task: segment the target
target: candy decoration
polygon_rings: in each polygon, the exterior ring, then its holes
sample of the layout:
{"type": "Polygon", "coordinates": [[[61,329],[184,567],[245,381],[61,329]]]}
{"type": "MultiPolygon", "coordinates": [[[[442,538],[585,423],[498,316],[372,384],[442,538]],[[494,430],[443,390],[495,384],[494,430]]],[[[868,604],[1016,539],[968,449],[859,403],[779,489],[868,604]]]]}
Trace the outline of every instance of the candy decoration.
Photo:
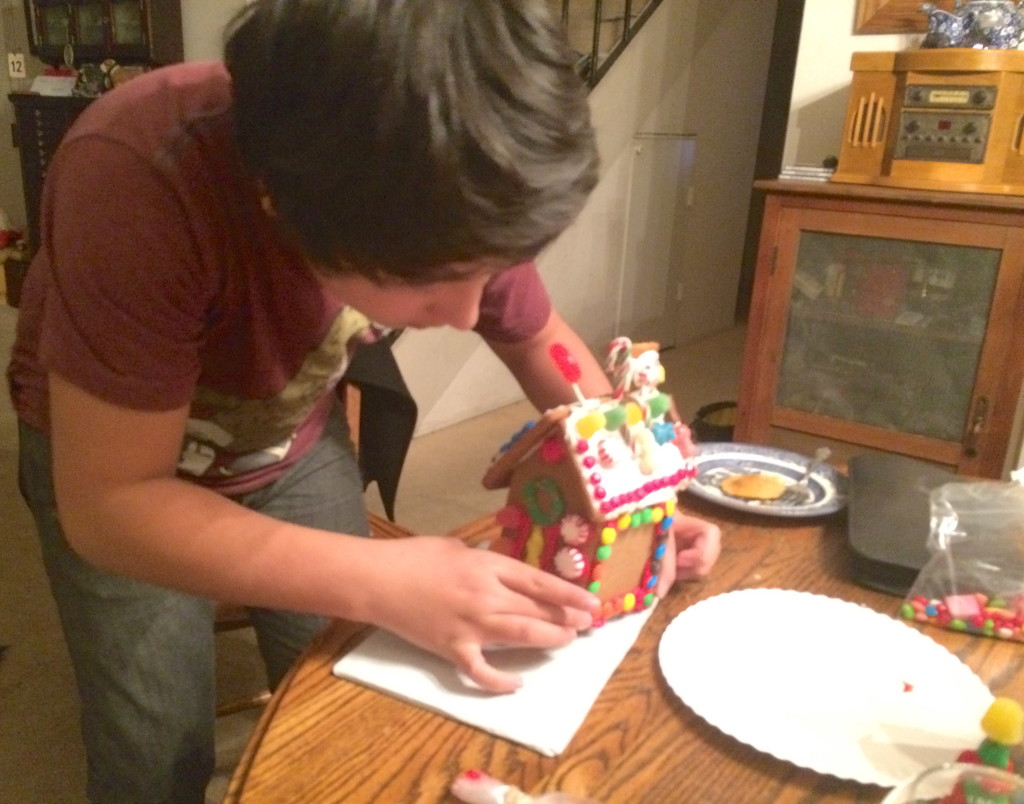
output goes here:
{"type": "Polygon", "coordinates": [[[564,378],[570,383],[578,402],[585,403],[586,399],[578,384],[581,377],[581,370],[576,360],[562,343],[555,343],[549,349],[549,354],[564,378]]]}
{"type": "Polygon", "coordinates": [[[618,438],[607,437],[600,439],[597,449],[598,460],[604,468],[611,468],[629,458],[628,447],[618,438]]]}
{"type": "Polygon", "coordinates": [[[641,429],[634,441],[634,446],[640,471],[645,475],[655,474],[658,464],[658,446],[652,432],[647,429],[641,429]]]}
{"type": "Polygon", "coordinates": [[[613,395],[616,400],[622,398],[631,383],[632,375],[632,368],[631,353],[632,343],[630,339],[625,337],[617,337],[610,343],[605,364],[606,371],[612,379],[614,391],[613,395]]]}
{"type": "Polygon", "coordinates": [[[469,770],[460,774],[451,784],[450,791],[457,799],[465,804],[529,804],[539,801],[517,787],[501,782],[479,770],[469,770]]]}
{"type": "Polygon", "coordinates": [[[574,580],[582,577],[586,569],[586,560],[580,551],[572,547],[563,547],[554,555],[554,566],[558,574],[562,577],[569,580],[574,580]]]}
{"type": "Polygon", "coordinates": [[[983,593],[949,595],[941,600],[916,596],[904,602],[899,613],[904,619],[933,624],[947,629],[1003,639],[1024,642],[1024,615],[1015,608],[1008,608],[1004,600],[994,598],[990,601],[983,593]],[[993,603],[1003,604],[996,607],[993,603]]]}
{"type": "Polygon", "coordinates": [[[661,445],[675,441],[676,434],[674,424],[669,422],[657,422],[651,426],[651,431],[657,443],[661,445]]]}
{"type": "MultiPolygon", "coordinates": [[[[976,750],[962,751],[956,761],[985,765],[1013,772],[1014,768],[1010,755],[1012,747],[1024,741],[1024,710],[1016,700],[1005,697],[996,697],[981,719],[981,728],[986,736],[976,750]]],[[[967,801],[997,801],[987,797],[969,797],[967,801]]]]}
{"type": "Polygon", "coordinates": [[[496,515],[496,520],[502,527],[518,531],[523,524],[528,521],[526,512],[519,506],[513,503],[505,506],[498,511],[496,515]]]}
{"type": "Polygon", "coordinates": [[[566,516],[561,520],[560,527],[560,535],[562,540],[567,544],[575,546],[579,546],[587,543],[591,538],[593,534],[593,529],[590,523],[581,516],[577,514],[571,514],[566,516]]]}
{"type": "Polygon", "coordinates": [[[551,525],[559,521],[565,512],[565,503],[557,483],[549,478],[537,478],[525,484],[522,491],[526,509],[532,522],[542,525],[551,525]]]}
{"type": "Polygon", "coordinates": [[[508,441],[499,448],[499,453],[504,453],[527,432],[535,425],[535,421],[528,421],[523,425],[521,429],[514,434],[508,441]]]}
{"type": "Polygon", "coordinates": [[[671,402],[670,398],[667,394],[659,393],[648,401],[649,412],[652,418],[661,416],[667,412],[670,406],[671,402]]]}
{"type": "Polygon", "coordinates": [[[559,438],[547,438],[542,444],[540,450],[540,455],[543,462],[550,464],[560,463],[566,456],[566,446],[564,441],[559,438]]]}
{"type": "Polygon", "coordinates": [[[606,419],[605,428],[611,431],[616,430],[625,424],[626,420],[626,411],[623,406],[619,405],[605,411],[604,415],[606,419]]]}
{"type": "Polygon", "coordinates": [[[605,420],[604,415],[599,412],[592,412],[578,419],[576,425],[577,433],[584,439],[590,439],[595,433],[604,428],[605,420]]]}
{"type": "Polygon", "coordinates": [[[533,566],[540,567],[541,556],[545,542],[541,528],[537,527],[532,530],[528,538],[526,546],[526,551],[523,557],[524,562],[533,566]]]}

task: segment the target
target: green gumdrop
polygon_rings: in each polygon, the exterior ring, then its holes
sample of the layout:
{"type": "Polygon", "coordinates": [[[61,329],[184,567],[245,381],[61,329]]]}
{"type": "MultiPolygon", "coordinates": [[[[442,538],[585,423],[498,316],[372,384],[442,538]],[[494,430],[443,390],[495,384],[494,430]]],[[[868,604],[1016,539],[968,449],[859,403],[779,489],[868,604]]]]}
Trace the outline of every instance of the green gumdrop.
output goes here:
{"type": "Polygon", "coordinates": [[[904,604],[901,608],[901,616],[906,619],[914,619],[915,615],[915,611],[912,605],[908,604],[904,604]]]}
{"type": "Polygon", "coordinates": [[[588,589],[592,594],[597,594],[600,589],[600,581],[594,581],[589,584],[588,589]]]}
{"type": "Polygon", "coordinates": [[[651,417],[657,417],[662,415],[670,408],[670,397],[666,394],[661,393],[651,399],[648,404],[651,417]]]}
{"type": "Polygon", "coordinates": [[[644,598],[644,606],[649,607],[653,604],[657,597],[652,593],[647,593],[644,598]]]}
{"type": "Polygon", "coordinates": [[[948,625],[951,630],[960,631],[966,631],[966,622],[962,620],[958,619],[951,619],[948,625]]]}
{"type": "Polygon", "coordinates": [[[610,431],[614,431],[620,428],[626,422],[626,412],[624,407],[620,405],[605,411],[605,428],[610,431]]]}
{"type": "Polygon", "coordinates": [[[611,554],[611,549],[609,545],[604,545],[596,550],[596,556],[599,561],[606,561],[611,554]]]}

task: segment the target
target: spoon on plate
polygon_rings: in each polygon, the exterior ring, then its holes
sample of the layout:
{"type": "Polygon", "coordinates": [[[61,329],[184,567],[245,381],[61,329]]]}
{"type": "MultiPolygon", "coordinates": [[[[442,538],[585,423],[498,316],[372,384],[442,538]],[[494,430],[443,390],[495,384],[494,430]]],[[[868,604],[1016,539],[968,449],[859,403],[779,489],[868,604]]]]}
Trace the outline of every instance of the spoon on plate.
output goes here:
{"type": "Polygon", "coordinates": [[[809,486],[809,480],[814,471],[831,455],[831,450],[827,447],[820,447],[815,452],[811,460],[807,465],[802,475],[795,481],[787,486],[783,493],[777,500],[777,504],[793,506],[806,504],[812,500],[813,494],[809,486]]]}

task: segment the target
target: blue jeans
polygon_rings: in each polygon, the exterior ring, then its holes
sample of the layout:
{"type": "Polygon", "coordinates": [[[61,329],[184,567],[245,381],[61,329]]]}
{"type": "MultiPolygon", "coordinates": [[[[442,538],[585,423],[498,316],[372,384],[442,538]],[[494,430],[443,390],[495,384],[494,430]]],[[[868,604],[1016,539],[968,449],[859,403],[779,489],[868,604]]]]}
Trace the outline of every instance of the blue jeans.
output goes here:
{"type": "MultiPolygon", "coordinates": [[[[66,543],[56,512],[52,481],[50,443],[47,436],[19,422],[19,485],[34,517],[40,537],[43,558],[73,664],[82,710],[82,731],[88,763],[88,798],[94,802],[201,802],[214,767],[215,677],[214,673],[213,602],[103,572],[80,558],[66,543]]],[[[335,415],[315,448],[272,485],[238,498],[239,503],[277,519],[341,533],[369,534],[359,469],[341,413],[335,415]]],[[[260,650],[271,685],[276,685],[299,653],[326,623],[320,616],[250,608],[260,650]]]]}

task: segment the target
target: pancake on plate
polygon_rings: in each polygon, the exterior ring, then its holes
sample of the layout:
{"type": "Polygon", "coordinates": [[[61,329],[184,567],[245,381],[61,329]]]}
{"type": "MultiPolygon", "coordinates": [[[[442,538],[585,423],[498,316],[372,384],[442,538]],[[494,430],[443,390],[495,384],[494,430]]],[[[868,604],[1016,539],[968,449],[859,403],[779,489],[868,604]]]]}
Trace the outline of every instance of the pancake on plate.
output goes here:
{"type": "Polygon", "coordinates": [[[722,491],[731,496],[744,499],[767,501],[778,499],[785,492],[786,484],[777,474],[760,473],[733,475],[723,480],[720,485],[722,491]]]}

